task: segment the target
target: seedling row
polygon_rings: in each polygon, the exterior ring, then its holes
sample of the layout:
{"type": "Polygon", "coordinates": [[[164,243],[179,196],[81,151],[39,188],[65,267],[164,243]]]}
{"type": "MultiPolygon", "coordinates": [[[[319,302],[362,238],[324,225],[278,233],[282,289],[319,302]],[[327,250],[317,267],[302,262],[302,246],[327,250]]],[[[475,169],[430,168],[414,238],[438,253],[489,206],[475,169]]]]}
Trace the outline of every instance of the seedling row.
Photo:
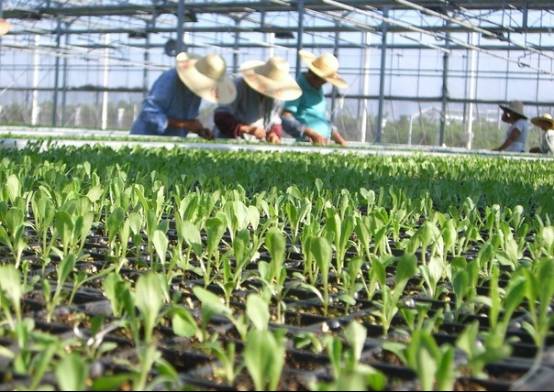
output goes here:
{"type": "Polygon", "coordinates": [[[32,149],[7,154],[0,164],[0,309],[0,372],[3,388],[116,389],[265,389],[316,390],[449,389],[494,390],[530,387],[538,377],[552,371],[547,359],[554,340],[552,328],[554,287],[554,227],[551,223],[548,187],[554,180],[549,162],[515,162],[468,158],[454,160],[409,158],[309,157],[291,154],[280,155],[127,150],[116,152],[106,149],[60,149],[42,153],[32,149]],[[513,176],[502,179],[493,176],[509,169],[513,176]]]}

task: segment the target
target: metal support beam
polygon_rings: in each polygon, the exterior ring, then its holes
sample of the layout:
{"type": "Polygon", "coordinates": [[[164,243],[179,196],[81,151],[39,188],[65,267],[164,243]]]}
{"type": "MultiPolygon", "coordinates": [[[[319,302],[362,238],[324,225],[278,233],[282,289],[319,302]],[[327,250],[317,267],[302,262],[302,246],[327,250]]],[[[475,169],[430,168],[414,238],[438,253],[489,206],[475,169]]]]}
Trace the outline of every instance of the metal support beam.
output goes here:
{"type": "MultiPolygon", "coordinates": [[[[338,93],[338,89],[334,86],[332,86],[332,90],[331,111],[331,122],[334,123],[336,118],[336,101],[338,93]]],[[[339,33],[338,31],[334,33],[334,47],[333,52],[334,56],[338,58],[339,57],[340,35],[340,31],[339,33]]],[[[334,24],[338,25],[338,22],[334,24]]]]}
{"type": "MultiPolygon", "coordinates": [[[[55,69],[54,88],[52,110],[52,118],[51,123],[54,128],[57,124],[57,117],[58,97],[58,93],[60,69],[60,57],[56,55],[55,62],[55,69]]],[[[57,24],[58,33],[56,36],[56,48],[59,52],[61,45],[61,19],[58,19],[57,24]]]]}
{"type": "Polygon", "coordinates": [[[33,64],[32,93],[31,116],[31,125],[34,126],[38,125],[39,116],[40,108],[38,98],[38,88],[40,73],[40,53],[38,49],[40,45],[40,35],[36,34],[34,37],[33,64]]]}
{"type": "MultiPolygon", "coordinates": [[[[445,137],[447,114],[447,106],[449,94],[448,84],[448,80],[449,62],[450,52],[443,52],[443,65],[442,82],[441,95],[442,99],[441,110],[440,122],[439,139],[439,146],[443,146],[445,143],[445,137]]],[[[450,34],[447,32],[446,39],[446,46],[448,46],[450,34]]],[[[447,25],[450,22],[446,22],[447,25]]]]}
{"type": "MultiPolygon", "coordinates": [[[[65,29],[60,32],[64,35],[67,34],[105,34],[109,33],[116,34],[125,34],[141,32],[156,33],[175,33],[175,27],[156,27],[152,26],[147,30],[139,30],[136,28],[125,27],[97,28],[79,28],[65,29]]],[[[393,26],[389,25],[386,30],[390,33],[408,33],[417,30],[425,30],[431,33],[443,33],[447,32],[456,33],[467,33],[467,28],[450,25],[449,27],[439,26],[415,25],[411,28],[400,26],[393,26]]],[[[533,34],[546,34],[550,33],[554,30],[554,26],[550,25],[542,26],[529,26],[526,30],[520,27],[508,28],[500,28],[493,30],[498,33],[533,34]]],[[[183,32],[197,33],[233,33],[237,30],[232,26],[227,25],[203,26],[184,26],[183,27],[183,32]]],[[[250,27],[240,27],[238,30],[245,33],[252,32],[267,33],[271,32],[278,33],[296,33],[298,30],[298,26],[278,26],[266,24],[266,28],[250,27]]],[[[346,33],[351,32],[360,32],[360,28],[342,24],[337,27],[333,26],[304,26],[304,33],[324,33],[338,31],[346,33]]],[[[17,30],[11,31],[9,35],[26,35],[36,33],[39,28],[34,28],[31,30],[22,28],[17,30]]],[[[56,29],[40,29],[41,34],[56,34],[56,29]]],[[[380,34],[381,30],[381,26],[374,26],[375,32],[380,34]]]]}
{"type": "MultiPolygon", "coordinates": [[[[369,71],[371,58],[370,53],[371,33],[367,32],[362,33],[362,43],[364,47],[362,54],[362,91],[362,95],[369,95],[369,71]]],[[[369,113],[368,108],[368,99],[363,99],[358,101],[358,117],[361,117],[361,121],[360,125],[361,131],[361,142],[363,143],[367,142],[368,120],[369,113]]]]}
{"type": "Polygon", "coordinates": [[[185,21],[185,0],[178,0],[177,17],[177,53],[184,51],[186,49],[184,45],[183,39],[184,33],[184,27],[183,25],[185,21]]]}
{"type": "MultiPolygon", "coordinates": [[[[62,93],[61,112],[60,125],[63,126],[65,125],[66,117],[66,103],[67,97],[68,75],[68,58],[64,57],[63,61],[62,84],[62,93]]],[[[64,41],[65,47],[69,47],[70,43],[70,35],[66,35],[64,41]]]]}
{"type": "MultiPolygon", "coordinates": [[[[147,33],[145,40],[145,48],[143,54],[144,67],[143,68],[143,98],[146,98],[149,90],[149,69],[148,65],[150,62],[150,44],[151,46],[150,34],[147,33]]],[[[151,22],[147,22],[147,27],[149,26],[151,22]]]]}
{"type": "Polygon", "coordinates": [[[304,12],[305,14],[304,0],[298,0],[297,5],[298,22],[297,37],[297,42],[296,51],[297,49],[296,58],[296,66],[295,73],[297,80],[300,75],[302,67],[301,66],[301,60],[299,52],[303,47],[304,22],[304,12]]]}
{"type": "MultiPolygon", "coordinates": [[[[102,101],[101,126],[102,131],[103,130],[107,129],[108,121],[108,111],[109,107],[108,105],[109,95],[109,91],[104,91],[102,101]]],[[[104,52],[103,67],[103,85],[105,88],[109,88],[109,61],[110,49],[106,48],[104,52]]],[[[104,37],[105,44],[108,45],[110,42],[110,35],[106,34],[104,37]]]]}
{"type": "MultiPolygon", "coordinates": [[[[379,99],[378,114],[376,128],[375,143],[381,143],[383,127],[384,111],[385,79],[386,62],[387,40],[387,23],[383,21],[382,33],[381,54],[379,88],[379,99]]],[[[383,11],[383,16],[388,18],[389,11],[386,7],[383,11]]]]}
{"type": "MultiPolygon", "coordinates": [[[[232,67],[234,75],[235,74],[237,74],[239,69],[239,47],[238,47],[240,43],[240,32],[236,31],[234,34],[233,57],[232,55],[233,67],[232,67]]],[[[240,24],[240,18],[236,18],[235,21],[235,25],[237,28],[240,24]]]]}
{"type": "MultiPolygon", "coordinates": [[[[176,14],[178,6],[175,2],[159,2],[162,4],[152,5],[126,4],[112,5],[39,7],[33,10],[27,9],[12,9],[5,11],[6,18],[27,19],[35,19],[41,17],[93,16],[97,17],[108,16],[142,16],[155,14],[176,14]]],[[[285,12],[292,11],[291,1],[272,1],[263,0],[259,1],[196,1],[188,4],[189,17],[194,20],[194,14],[223,14],[251,12],[253,10],[269,12],[285,12]]],[[[430,9],[437,9],[456,10],[462,8],[476,10],[502,9],[506,7],[506,0],[461,0],[451,4],[442,0],[419,0],[417,4],[430,9]]],[[[527,8],[530,10],[553,9],[552,0],[510,0],[510,6],[519,9],[527,8]]],[[[412,8],[399,3],[395,0],[373,0],[369,3],[373,7],[381,9],[386,8],[408,10],[412,8]]],[[[304,0],[306,8],[322,12],[337,11],[341,8],[323,3],[319,0],[304,0]]],[[[368,0],[341,0],[341,3],[354,7],[362,8],[368,5],[368,0]]]]}
{"type": "MultiPolygon", "coordinates": [[[[476,100],[477,76],[477,52],[474,50],[469,50],[468,57],[468,94],[467,98],[471,100],[476,100]]],[[[466,104],[467,109],[466,124],[466,147],[469,151],[471,149],[474,135],[473,132],[473,128],[475,104],[472,101],[466,104]]],[[[477,33],[470,33],[470,44],[477,44],[477,33]]]]}

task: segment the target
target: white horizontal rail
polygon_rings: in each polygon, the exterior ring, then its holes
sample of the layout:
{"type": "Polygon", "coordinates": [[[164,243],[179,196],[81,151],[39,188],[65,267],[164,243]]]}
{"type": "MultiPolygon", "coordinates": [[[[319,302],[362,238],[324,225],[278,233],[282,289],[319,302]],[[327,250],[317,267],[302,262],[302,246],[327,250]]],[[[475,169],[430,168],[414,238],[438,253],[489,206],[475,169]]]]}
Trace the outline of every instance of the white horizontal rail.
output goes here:
{"type": "Polygon", "coordinates": [[[234,152],[243,151],[277,153],[293,152],[298,153],[335,154],[369,156],[415,156],[419,155],[438,156],[476,156],[494,158],[503,158],[521,160],[554,160],[552,157],[536,154],[502,153],[484,150],[468,151],[462,148],[452,148],[430,147],[423,149],[396,148],[397,146],[371,146],[364,148],[349,148],[283,145],[255,144],[200,142],[183,142],[179,143],[151,141],[124,141],[102,140],[39,140],[31,138],[11,138],[0,135],[0,148],[6,149],[16,149],[20,150],[39,143],[42,152],[52,148],[68,146],[74,147],[91,146],[99,146],[108,147],[116,150],[127,147],[160,148],[190,150],[205,150],[234,152]]]}

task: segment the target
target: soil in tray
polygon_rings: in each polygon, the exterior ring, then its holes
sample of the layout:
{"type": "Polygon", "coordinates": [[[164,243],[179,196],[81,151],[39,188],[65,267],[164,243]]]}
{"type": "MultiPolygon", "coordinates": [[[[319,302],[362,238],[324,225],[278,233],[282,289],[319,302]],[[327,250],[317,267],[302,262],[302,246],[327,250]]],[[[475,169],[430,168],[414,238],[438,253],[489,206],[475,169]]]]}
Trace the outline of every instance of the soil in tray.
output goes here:
{"type": "MultiPolygon", "coordinates": [[[[216,363],[200,367],[192,371],[185,376],[185,382],[189,384],[210,390],[229,390],[248,391],[255,390],[253,383],[246,369],[245,369],[237,376],[233,385],[226,383],[224,379],[215,374],[214,370],[216,363]]],[[[306,382],[310,376],[304,371],[298,372],[291,368],[285,367],[276,390],[305,391],[309,390],[306,382]]]]}

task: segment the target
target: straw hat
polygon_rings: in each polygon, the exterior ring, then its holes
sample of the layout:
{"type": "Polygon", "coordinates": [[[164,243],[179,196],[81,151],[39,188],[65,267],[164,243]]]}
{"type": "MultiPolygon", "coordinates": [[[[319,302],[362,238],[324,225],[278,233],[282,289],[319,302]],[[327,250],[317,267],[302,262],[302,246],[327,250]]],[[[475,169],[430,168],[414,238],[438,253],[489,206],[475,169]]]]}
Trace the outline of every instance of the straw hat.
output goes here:
{"type": "Polygon", "coordinates": [[[301,58],[306,64],[310,70],[323,79],[339,88],[347,88],[348,86],[347,82],[338,74],[339,64],[338,60],[332,53],[324,53],[318,57],[308,51],[300,50],[299,54],[301,58]]]}
{"type": "Polygon", "coordinates": [[[248,61],[242,65],[240,71],[246,83],[253,89],[261,94],[265,95],[278,100],[285,101],[297,99],[303,92],[294,79],[289,75],[289,65],[287,61],[278,57],[271,57],[265,63],[261,61],[248,61]]]}
{"type": "Polygon", "coordinates": [[[12,26],[11,25],[7,20],[0,18],[0,36],[2,36],[6,34],[10,31],[12,26]]]}
{"type": "Polygon", "coordinates": [[[554,121],[553,117],[549,114],[542,114],[544,115],[538,117],[534,117],[531,121],[535,126],[548,130],[554,129],[554,121]]]}
{"type": "Polygon", "coordinates": [[[233,82],[226,76],[226,64],[223,58],[216,54],[210,54],[201,58],[197,58],[186,53],[182,52],[176,56],[176,67],[178,75],[182,82],[195,94],[208,101],[213,103],[228,104],[234,101],[236,97],[236,89],[233,82]]]}
{"type": "Polygon", "coordinates": [[[499,105],[500,108],[506,112],[506,111],[520,116],[525,119],[529,118],[524,114],[524,106],[522,102],[520,101],[511,101],[508,106],[503,105],[499,105]]]}

